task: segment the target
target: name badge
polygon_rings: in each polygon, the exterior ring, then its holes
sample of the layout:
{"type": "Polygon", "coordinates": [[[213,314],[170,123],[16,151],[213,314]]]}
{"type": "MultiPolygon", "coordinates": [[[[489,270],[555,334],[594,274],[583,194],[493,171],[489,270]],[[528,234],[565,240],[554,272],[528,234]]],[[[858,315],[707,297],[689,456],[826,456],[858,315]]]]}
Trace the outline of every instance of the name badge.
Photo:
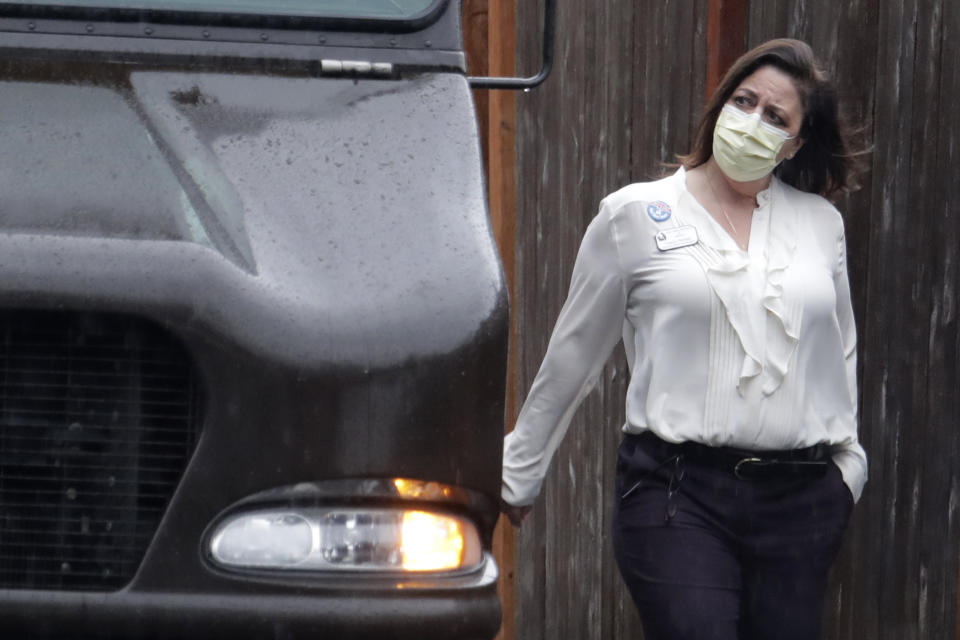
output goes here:
{"type": "Polygon", "coordinates": [[[657,248],[661,251],[667,251],[696,244],[699,240],[696,228],[692,226],[687,225],[674,228],[661,230],[657,233],[655,237],[657,248]]]}

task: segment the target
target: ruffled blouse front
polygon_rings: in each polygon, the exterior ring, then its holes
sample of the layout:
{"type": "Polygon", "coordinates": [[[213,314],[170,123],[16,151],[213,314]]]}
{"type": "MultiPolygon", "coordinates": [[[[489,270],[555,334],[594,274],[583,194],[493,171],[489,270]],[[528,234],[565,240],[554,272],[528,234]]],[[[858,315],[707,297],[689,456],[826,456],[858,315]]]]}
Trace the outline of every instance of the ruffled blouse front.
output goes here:
{"type": "Polygon", "coordinates": [[[738,389],[743,394],[749,385],[758,385],[764,394],[769,395],[779,388],[797,345],[802,318],[802,304],[786,304],[783,297],[783,278],[793,260],[797,245],[796,209],[785,204],[776,209],[776,222],[772,225],[773,204],[781,183],[772,181],[771,187],[757,194],[758,207],[755,211],[748,250],[741,249],[686,189],[681,194],[681,206],[698,230],[704,250],[692,252],[703,268],[707,281],[724,308],[727,317],[745,353],[740,371],[738,389]]]}
{"type": "Polygon", "coordinates": [[[686,174],[683,170],[656,182],[632,184],[607,197],[585,235],[575,264],[569,294],[555,326],[544,361],[520,413],[515,429],[505,440],[503,498],[511,504],[529,504],[538,493],[550,461],[583,397],[591,390],[613,347],[622,339],[631,373],[627,394],[625,433],[655,432],[662,439],[759,450],[789,449],[828,443],[854,497],[858,499],[866,478],[866,459],[856,433],[856,337],[847,279],[843,225],[840,215],[824,198],[795,190],[773,178],[769,189],[759,193],[747,251],[742,250],[686,188],[686,174]]]}

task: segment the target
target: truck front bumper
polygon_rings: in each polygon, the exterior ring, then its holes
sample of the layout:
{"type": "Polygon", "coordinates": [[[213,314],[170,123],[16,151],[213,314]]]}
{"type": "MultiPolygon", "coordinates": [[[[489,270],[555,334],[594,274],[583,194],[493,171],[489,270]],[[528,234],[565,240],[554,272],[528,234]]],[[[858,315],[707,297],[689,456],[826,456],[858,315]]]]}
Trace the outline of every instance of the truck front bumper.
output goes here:
{"type": "Polygon", "coordinates": [[[460,577],[453,589],[413,583],[379,584],[369,583],[362,588],[325,589],[318,593],[305,589],[290,593],[265,593],[161,592],[120,591],[113,593],[86,593],[28,590],[0,590],[0,636],[11,638],[150,638],[203,640],[211,638],[253,639],[264,638],[289,640],[303,638],[428,640],[435,638],[472,640],[489,639],[497,633],[500,622],[500,607],[496,592],[496,565],[488,554],[482,571],[469,577],[460,577]]]}

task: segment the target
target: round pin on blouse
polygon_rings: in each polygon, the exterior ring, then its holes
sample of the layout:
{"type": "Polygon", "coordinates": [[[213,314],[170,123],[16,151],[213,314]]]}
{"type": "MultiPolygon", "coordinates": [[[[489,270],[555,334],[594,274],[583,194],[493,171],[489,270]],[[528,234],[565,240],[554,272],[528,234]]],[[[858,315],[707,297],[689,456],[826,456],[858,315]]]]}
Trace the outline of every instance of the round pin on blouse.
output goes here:
{"type": "Polygon", "coordinates": [[[654,201],[656,202],[649,203],[646,210],[649,217],[656,222],[663,222],[670,218],[672,213],[671,207],[667,203],[660,201],[654,201]]]}

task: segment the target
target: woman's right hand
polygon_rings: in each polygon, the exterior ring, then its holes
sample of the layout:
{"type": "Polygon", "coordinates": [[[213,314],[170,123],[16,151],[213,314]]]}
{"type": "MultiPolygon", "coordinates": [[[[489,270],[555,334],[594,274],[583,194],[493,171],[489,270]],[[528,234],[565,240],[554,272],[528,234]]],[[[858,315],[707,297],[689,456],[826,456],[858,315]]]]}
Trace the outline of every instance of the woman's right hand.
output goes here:
{"type": "Polygon", "coordinates": [[[502,513],[507,517],[510,522],[514,527],[519,528],[524,520],[532,510],[532,505],[515,506],[507,503],[501,500],[500,508],[502,513]]]}

